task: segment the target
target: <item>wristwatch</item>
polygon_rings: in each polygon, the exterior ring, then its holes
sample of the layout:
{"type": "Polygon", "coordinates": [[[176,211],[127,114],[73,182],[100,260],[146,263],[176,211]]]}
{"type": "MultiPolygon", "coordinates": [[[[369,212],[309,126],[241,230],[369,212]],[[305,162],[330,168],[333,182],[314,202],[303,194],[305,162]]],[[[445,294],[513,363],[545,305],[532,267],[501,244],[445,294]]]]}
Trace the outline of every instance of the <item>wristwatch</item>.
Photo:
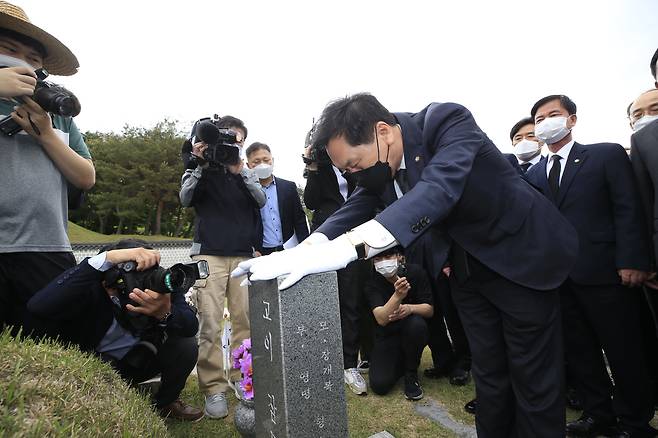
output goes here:
{"type": "Polygon", "coordinates": [[[349,232],[345,234],[349,241],[354,247],[356,251],[357,255],[357,260],[365,260],[367,253],[366,246],[365,242],[360,239],[355,239],[351,236],[355,233],[349,232]]]}
{"type": "Polygon", "coordinates": [[[172,316],[172,312],[167,312],[159,321],[159,325],[164,326],[166,326],[168,323],[172,316]]]}

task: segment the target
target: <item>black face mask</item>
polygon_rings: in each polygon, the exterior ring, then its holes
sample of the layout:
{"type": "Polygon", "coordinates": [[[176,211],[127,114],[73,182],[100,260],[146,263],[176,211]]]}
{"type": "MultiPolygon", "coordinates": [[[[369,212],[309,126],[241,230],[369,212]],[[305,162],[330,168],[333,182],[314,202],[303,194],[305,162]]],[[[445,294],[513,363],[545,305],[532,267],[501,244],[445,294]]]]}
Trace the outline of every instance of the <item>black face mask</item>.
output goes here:
{"type": "Polygon", "coordinates": [[[380,161],[380,153],[377,133],[375,131],[375,135],[377,147],[377,162],[372,166],[354,173],[353,175],[356,180],[357,185],[375,193],[381,193],[388,182],[392,181],[392,173],[390,165],[388,163],[388,155],[390,151],[390,145],[387,154],[386,161],[380,161]]]}

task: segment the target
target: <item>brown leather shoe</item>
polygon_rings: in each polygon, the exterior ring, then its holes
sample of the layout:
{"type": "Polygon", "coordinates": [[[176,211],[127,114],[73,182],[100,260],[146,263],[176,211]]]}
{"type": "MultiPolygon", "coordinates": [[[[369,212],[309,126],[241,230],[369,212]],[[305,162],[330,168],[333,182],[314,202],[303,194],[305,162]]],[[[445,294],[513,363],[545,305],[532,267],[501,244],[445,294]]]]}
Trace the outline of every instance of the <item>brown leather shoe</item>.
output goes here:
{"type": "Polygon", "coordinates": [[[190,421],[194,422],[200,420],[204,415],[203,411],[192,406],[186,404],[179,399],[176,400],[168,405],[158,409],[160,416],[166,418],[170,418],[182,421],[190,421]]]}

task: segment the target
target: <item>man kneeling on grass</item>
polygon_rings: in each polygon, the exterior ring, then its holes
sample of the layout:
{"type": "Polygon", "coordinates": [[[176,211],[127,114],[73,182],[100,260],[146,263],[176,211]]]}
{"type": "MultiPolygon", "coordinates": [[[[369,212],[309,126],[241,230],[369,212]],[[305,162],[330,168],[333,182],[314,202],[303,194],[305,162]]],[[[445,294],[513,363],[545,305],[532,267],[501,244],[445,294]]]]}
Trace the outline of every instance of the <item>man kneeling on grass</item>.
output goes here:
{"type": "Polygon", "coordinates": [[[98,255],[84,260],[78,265],[66,271],[33,296],[28,303],[28,309],[38,322],[37,326],[42,333],[96,354],[111,365],[132,386],[161,374],[161,386],[153,397],[153,403],[161,416],[196,422],[203,417],[203,411],[185,404],[178,398],[197,361],[198,350],[195,335],[198,329],[198,322],[194,311],[185,301],[183,289],[199,275],[199,265],[177,265],[179,270],[159,268],[160,254],[148,248],[145,242],[129,239],[104,247],[98,255]]]}
{"type": "Polygon", "coordinates": [[[427,343],[428,331],[427,319],[433,316],[433,302],[431,290],[427,275],[420,266],[409,264],[405,265],[401,246],[396,246],[374,257],[375,273],[365,287],[365,293],[377,323],[374,347],[371,356],[369,378],[372,391],[380,395],[388,393],[400,377],[404,376],[404,394],[408,400],[420,400],[424,395],[418,380],[417,372],[423,351],[427,343]]]}

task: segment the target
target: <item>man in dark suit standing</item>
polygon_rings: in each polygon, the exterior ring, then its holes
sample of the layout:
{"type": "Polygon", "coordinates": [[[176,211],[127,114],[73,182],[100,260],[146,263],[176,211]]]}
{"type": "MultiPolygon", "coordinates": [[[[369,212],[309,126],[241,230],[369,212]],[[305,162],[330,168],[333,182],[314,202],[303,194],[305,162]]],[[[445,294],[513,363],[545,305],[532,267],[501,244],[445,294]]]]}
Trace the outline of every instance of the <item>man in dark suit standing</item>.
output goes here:
{"type": "Polygon", "coordinates": [[[524,173],[539,162],[541,158],[541,149],[543,144],[538,141],[535,135],[534,130],[535,126],[532,117],[525,117],[516,123],[512,128],[510,132],[510,139],[514,148],[513,152],[518,161],[518,164],[524,173]]]}
{"type": "Polygon", "coordinates": [[[251,272],[251,281],[289,274],[279,287],[285,289],[307,274],[338,269],[355,259],[371,257],[397,244],[408,247],[427,232],[443,230],[445,239],[431,239],[436,253],[446,253],[445,238],[453,241],[453,272],[461,286],[452,291],[472,350],[474,375],[479,403],[476,422],[479,437],[555,437],[564,435],[565,408],[563,391],[562,340],[557,287],[565,280],[575,261],[577,242],[575,231],[553,206],[524,180],[480,129],[467,109],[455,103],[434,103],[417,113],[391,113],[369,94],[358,94],[333,102],[325,108],[314,137],[314,146],[325,146],[335,166],[354,175],[360,186],[344,205],[301,245],[274,257],[259,258],[241,263],[233,276],[251,272]],[[391,194],[397,198],[373,219],[368,220],[373,211],[391,194]],[[540,232],[547,228],[555,230],[552,234],[540,232]]]}
{"type": "MultiPolygon", "coordinates": [[[[630,163],[622,146],[610,143],[583,145],[574,142],[571,131],[577,122],[576,105],[565,95],[551,95],[541,99],[533,106],[531,114],[536,123],[535,135],[549,146],[548,156],[526,174],[528,180],[542,191],[577,230],[580,244],[577,261],[568,278],[560,288],[565,344],[569,372],[574,378],[583,406],[583,416],[567,425],[567,433],[576,436],[589,436],[612,433],[622,436],[653,437],[654,432],[648,424],[653,416],[645,358],[642,351],[640,327],[638,321],[639,295],[636,288],[647,278],[648,262],[647,236],[630,163]],[[603,348],[614,378],[614,406],[611,398],[613,391],[602,353],[603,348]]],[[[551,236],[554,231],[548,224],[543,232],[551,236]]]]}
{"type": "Polygon", "coordinates": [[[262,232],[262,246],[257,250],[263,255],[267,255],[277,251],[283,251],[284,245],[294,236],[298,243],[307,238],[309,233],[306,217],[302,207],[295,183],[273,175],[273,165],[274,161],[269,146],[263,143],[254,142],[246,150],[246,154],[248,167],[254,171],[258,177],[266,195],[266,204],[260,209],[262,232]]]}

